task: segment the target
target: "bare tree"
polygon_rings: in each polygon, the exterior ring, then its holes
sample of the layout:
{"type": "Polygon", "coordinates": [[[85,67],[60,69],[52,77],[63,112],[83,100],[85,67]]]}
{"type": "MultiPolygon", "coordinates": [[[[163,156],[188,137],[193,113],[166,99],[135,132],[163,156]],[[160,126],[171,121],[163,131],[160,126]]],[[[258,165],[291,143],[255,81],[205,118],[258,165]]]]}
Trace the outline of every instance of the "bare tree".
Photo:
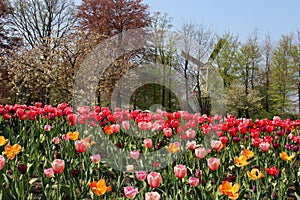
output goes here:
{"type": "Polygon", "coordinates": [[[13,16],[13,21],[15,25],[24,38],[27,43],[33,48],[37,46],[44,47],[49,47],[54,48],[58,46],[61,40],[71,31],[75,24],[76,20],[75,10],[75,5],[73,0],[13,0],[12,5],[14,9],[13,16]]]}

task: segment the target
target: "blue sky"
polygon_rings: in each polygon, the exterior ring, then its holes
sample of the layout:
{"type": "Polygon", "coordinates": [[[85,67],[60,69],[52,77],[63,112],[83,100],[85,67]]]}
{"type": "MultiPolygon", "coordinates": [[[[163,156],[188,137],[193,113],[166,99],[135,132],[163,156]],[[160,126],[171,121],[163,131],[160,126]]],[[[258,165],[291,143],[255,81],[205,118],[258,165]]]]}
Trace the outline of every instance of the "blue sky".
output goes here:
{"type": "Polygon", "coordinates": [[[142,1],[150,6],[151,11],[158,11],[169,14],[173,21],[174,28],[179,28],[183,22],[192,22],[196,24],[203,24],[212,27],[218,34],[222,35],[224,32],[229,31],[239,36],[241,40],[244,40],[257,28],[260,39],[263,39],[266,34],[270,34],[273,40],[277,40],[284,34],[295,33],[298,29],[300,32],[300,0],[145,0],[142,1]]]}

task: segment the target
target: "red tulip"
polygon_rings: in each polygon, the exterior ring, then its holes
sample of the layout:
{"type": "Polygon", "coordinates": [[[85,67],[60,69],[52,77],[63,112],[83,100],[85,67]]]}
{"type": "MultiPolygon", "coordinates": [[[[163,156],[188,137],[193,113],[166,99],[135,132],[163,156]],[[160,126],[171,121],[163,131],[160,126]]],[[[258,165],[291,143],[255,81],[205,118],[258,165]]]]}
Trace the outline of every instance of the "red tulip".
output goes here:
{"type": "Polygon", "coordinates": [[[55,159],[52,163],[52,168],[54,172],[54,173],[58,174],[62,174],[63,170],[64,170],[65,164],[64,160],[59,159],[55,159]]]}
{"type": "Polygon", "coordinates": [[[266,172],[271,175],[274,176],[278,176],[280,172],[280,170],[275,168],[277,167],[275,166],[273,166],[269,168],[266,168],[266,172]]]}
{"type": "Polygon", "coordinates": [[[148,174],[147,179],[148,184],[153,188],[158,188],[162,180],[162,178],[160,174],[161,173],[156,172],[152,172],[148,174]]]}
{"type": "Polygon", "coordinates": [[[209,158],[207,161],[209,169],[214,171],[217,170],[220,164],[220,160],[216,158],[209,158]]]}

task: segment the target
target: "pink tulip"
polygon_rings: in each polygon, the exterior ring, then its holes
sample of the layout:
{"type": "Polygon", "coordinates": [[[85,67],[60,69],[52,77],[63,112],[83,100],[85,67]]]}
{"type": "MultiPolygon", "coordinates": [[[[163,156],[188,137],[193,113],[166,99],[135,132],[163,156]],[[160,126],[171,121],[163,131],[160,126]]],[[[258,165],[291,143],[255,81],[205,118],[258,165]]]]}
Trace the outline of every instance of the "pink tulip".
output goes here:
{"type": "Polygon", "coordinates": [[[51,125],[45,125],[44,128],[45,131],[49,132],[51,129],[52,128],[51,125]]]}
{"type": "Polygon", "coordinates": [[[270,146],[271,145],[267,142],[261,142],[259,145],[259,146],[263,152],[267,152],[269,150],[270,146]]]}
{"type": "Polygon", "coordinates": [[[125,130],[129,130],[130,129],[130,125],[129,121],[122,121],[122,128],[125,130]]]}
{"type": "Polygon", "coordinates": [[[130,152],[130,157],[133,159],[138,159],[140,155],[140,152],[136,150],[134,150],[130,152]]]}
{"type": "Polygon", "coordinates": [[[147,179],[148,184],[153,188],[158,188],[162,180],[162,178],[160,174],[161,173],[156,172],[152,172],[148,174],[147,179]]]}
{"type": "Polygon", "coordinates": [[[197,143],[196,145],[196,141],[188,141],[186,145],[187,149],[192,150],[192,151],[195,150],[197,143]]]}
{"type": "Polygon", "coordinates": [[[124,187],[124,193],[126,197],[126,198],[133,199],[136,195],[138,192],[138,188],[134,188],[133,186],[128,186],[130,187],[124,187]]]}
{"type": "Polygon", "coordinates": [[[160,198],[161,198],[159,193],[157,192],[149,192],[145,194],[145,200],[160,200],[160,198]]]}
{"type": "Polygon", "coordinates": [[[189,183],[191,187],[195,187],[198,186],[199,182],[199,179],[194,177],[190,177],[189,179],[189,183]]]}
{"type": "Polygon", "coordinates": [[[172,129],[170,128],[165,128],[164,127],[163,132],[166,137],[171,137],[172,135],[172,129]]]}
{"type": "Polygon", "coordinates": [[[137,173],[136,171],[136,176],[139,181],[144,181],[145,180],[147,176],[147,172],[145,171],[138,171],[137,173]]]}
{"type": "Polygon", "coordinates": [[[214,171],[217,170],[220,164],[220,160],[216,158],[209,158],[207,161],[209,169],[214,171]]]}
{"type": "Polygon", "coordinates": [[[174,167],[174,171],[175,175],[177,178],[181,178],[181,179],[185,177],[187,173],[187,169],[185,165],[178,165],[174,167]]]}
{"type": "Polygon", "coordinates": [[[55,137],[54,139],[53,137],[53,141],[55,144],[59,144],[60,140],[59,137],[55,137]]]}
{"type": "Polygon", "coordinates": [[[95,164],[100,162],[101,158],[99,154],[95,154],[91,156],[90,155],[90,159],[94,164],[95,162],[95,164]]]}
{"type": "Polygon", "coordinates": [[[152,147],[153,143],[151,138],[148,138],[144,140],[144,146],[149,149],[152,147]]]}
{"type": "Polygon", "coordinates": [[[63,170],[64,170],[65,164],[64,160],[59,159],[55,159],[52,163],[52,168],[54,172],[54,173],[58,174],[62,174],[63,170]]]}
{"type": "Polygon", "coordinates": [[[120,125],[118,124],[112,124],[111,126],[113,133],[118,133],[120,130],[120,125]]]}
{"type": "Polygon", "coordinates": [[[5,164],[5,159],[1,154],[0,156],[0,170],[2,170],[5,164]]]}
{"type": "Polygon", "coordinates": [[[62,137],[63,140],[68,141],[69,141],[69,136],[67,134],[63,134],[62,137]]]}
{"type": "Polygon", "coordinates": [[[214,150],[218,150],[221,146],[222,142],[218,140],[212,140],[211,142],[211,146],[214,150]]]}
{"type": "Polygon", "coordinates": [[[84,153],[85,152],[87,148],[87,144],[85,140],[78,140],[75,142],[75,146],[76,152],[80,153],[84,153]]]}
{"type": "Polygon", "coordinates": [[[54,176],[54,172],[53,168],[48,168],[50,169],[45,169],[44,171],[45,177],[46,175],[49,179],[50,178],[54,176]]]}
{"type": "Polygon", "coordinates": [[[200,147],[195,149],[195,154],[197,158],[202,159],[207,155],[207,152],[205,148],[202,148],[200,147]]]}
{"type": "Polygon", "coordinates": [[[187,138],[192,139],[196,138],[195,137],[195,131],[191,129],[190,129],[186,131],[187,138]]]}

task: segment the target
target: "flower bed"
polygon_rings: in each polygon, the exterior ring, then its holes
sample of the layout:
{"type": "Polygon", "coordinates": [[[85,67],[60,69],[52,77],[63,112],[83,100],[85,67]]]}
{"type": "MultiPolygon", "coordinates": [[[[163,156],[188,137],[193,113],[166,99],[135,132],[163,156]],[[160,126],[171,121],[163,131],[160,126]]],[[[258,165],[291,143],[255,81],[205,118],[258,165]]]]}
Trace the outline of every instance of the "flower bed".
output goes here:
{"type": "Polygon", "coordinates": [[[269,199],[296,199],[299,195],[300,188],[299,183],[300,167],[299,169],[300,120],[281,119],[277,117],[252,121],[248,119],[238,119],[230,115],[225,117],[200,115],[199,113],[192,114],[182,111],[171,113],[160,111],[153,113],[117,109],[113,112],[108,108],[95,107],[91,109],[87,107],[81,107],[74,110],[68,104],[64,103],[54,107],[37,103],[33,106],[19,105],[0,105],[0,152],[1,186],[0,193],[1,199],[131,199],[269,199]]]}

